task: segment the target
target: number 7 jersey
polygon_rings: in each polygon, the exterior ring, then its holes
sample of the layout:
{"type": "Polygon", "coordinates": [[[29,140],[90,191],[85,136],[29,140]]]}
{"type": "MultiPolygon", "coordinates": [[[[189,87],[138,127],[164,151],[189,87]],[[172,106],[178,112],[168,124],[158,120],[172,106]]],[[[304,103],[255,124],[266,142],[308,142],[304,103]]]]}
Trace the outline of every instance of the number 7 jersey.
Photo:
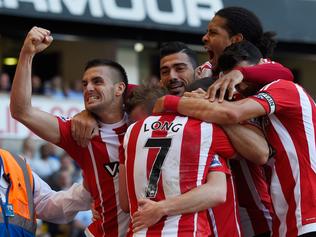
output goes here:
{"type": "MultiPolygon", "coordinates": [[[[137,122],[129,127],[124,139],[126,174],[131,216],[138,209],[137,200],[143,198],[149,198],[155,201],[163,200],[169,197],[177,196],[205,183],[207,175],[210,169],[214,172],[214,166],[217,171],[228,173],[226,161],[218,158],[216,154],[227,158],[233,155],[234,151],[223,131],[217,126],[194,119],[186,117],[167,114],[160,116],[150,116],[143,120],[137,122]]],[[[208,236],[210,233],[208,220],[206,216],[206,211],[180,215],[168,216],[163,218],[156,224],[149,228],[138,232],[136,236],[208,236]]],[[[128,236],[132,236],[131,228],[128,236]]]]}

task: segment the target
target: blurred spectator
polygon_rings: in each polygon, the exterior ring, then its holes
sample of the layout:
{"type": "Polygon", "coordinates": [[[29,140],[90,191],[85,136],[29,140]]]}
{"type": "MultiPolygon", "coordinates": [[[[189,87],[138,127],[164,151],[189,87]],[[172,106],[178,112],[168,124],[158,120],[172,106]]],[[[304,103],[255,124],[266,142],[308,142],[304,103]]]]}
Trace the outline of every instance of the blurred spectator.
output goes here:
{"type": "Polygon", "coordinates": [[[32,93],[35,95],[42,95],[43,93],[43,89],[42,80],[39,76],[34,74],[31,79],[32,79],[32,93]]]}
{"type": "Polygon", "coordinates": [[[33,171],[46,181],[49,177],[51,175],[55,172],[59,170],[60,166],[60,162],[54,157],[55,155],[55,147],[53,144],[49,143],[45,143],[40,146],[40,158],[38,159],[33,160],[31,164],[33,171]]]}
{"type": "Polygon", "coordinates": [[[6,92],[10,91],[11,85],[11,83],[10,78],[8,73],[3,72],[2,74],[1,72],[0,81],[0,91],[2,92],[6,92]]]}
{"type": "Polygon", "coordinates": [[[35,159],[36,151],[36,146],[34,140],[30,137],[32,136],[29,136],[25,138],[22,143],[21,155],[31,164],[35,159]]]}
{"type": "Polygon", "coordinates": [[[61,156],[60,158],[60,162],[61,166],[60,165],[60,170],[67,171],[70,175],[72,178],[72,182],[82,182],[82,177],[80,168],[79,168],[75,165],[75,161],[70,157],[68,153],[64,152],[61,156]]]}
{"type": "Polygon", "coordinates": [[[63,99],[66,97],[65,94],[62,83],[62,78],[59,76],[55,76],[49,81],[45,83],[45,87],[44,94],[53,98],[59,99],[63,99]]]}
{"type": "Polygon", "coordinates": [[[72,82],[71,85],[70,89],[67,92],[67,98],[74,99],[82,100],[83,99],[82,88],[82,84],[81,80],[76,80],[72,82]]]}

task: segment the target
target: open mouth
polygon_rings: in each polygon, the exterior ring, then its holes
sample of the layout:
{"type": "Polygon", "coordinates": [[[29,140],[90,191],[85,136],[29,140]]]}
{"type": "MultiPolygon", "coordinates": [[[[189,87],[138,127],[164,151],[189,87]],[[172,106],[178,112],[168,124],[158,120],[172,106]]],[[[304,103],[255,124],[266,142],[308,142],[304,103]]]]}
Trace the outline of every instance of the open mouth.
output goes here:
{"type": "Polygon", "coordinates": [[[99,100],[99,96],[93,95],[91,95],[87,97],[86,100],[87,103],[92,103],[98,100],[99,100]]]}

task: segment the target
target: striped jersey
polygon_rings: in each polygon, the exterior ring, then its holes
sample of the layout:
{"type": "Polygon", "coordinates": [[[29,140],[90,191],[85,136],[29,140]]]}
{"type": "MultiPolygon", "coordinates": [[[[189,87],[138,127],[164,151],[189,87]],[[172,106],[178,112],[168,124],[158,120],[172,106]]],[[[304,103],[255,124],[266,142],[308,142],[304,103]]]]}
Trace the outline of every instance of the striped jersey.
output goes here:
{"type": "MultiPolygon", "coordinates": [[[[217,237],[242,237],[243,235],[240,224],[238,209],[238,200],[236,196],[235,187],[235,183],[232,175],[226,175],[227,185],[227,189],[226,202],[215,207],[208,209],[209,221],[210,221],[212,236],[217,237]]],[[[229,160],[229,164],[232,160],[229,160]]]]}
{"type": "Polygon", "coordinates": [[[94,222],[87,228],[85,232],[87,236],[102,237],[122,237],[126,235],[129,222],[129,215],[123,212],[120,207],[119,202],[118,176],[119,160],[124,154],[122,146],[125,132],[127,128],[127,115],[123,120],[114,124],[107,124],[99,123],[100,127],[100,131],[99,136],[94,137],[88,145],[84,148],[76,144],[71,135],[71,120],[65,120],[58,117],[61,140],[58,145],[66,151],[79,165],[83,172],[84,179],[94,201],[95,208],[101,216],[100,220],[94,222]]]}
{"type": "MultiPolygon", "coordinates": [[[[131,217],[138,208],[137,200],[143,198],[149,198],[155,201],[165,200],[164,199],[182,194],[200,185],[206,183],[206,178],[210,168],[217,168],[221,172],[223,168],[222,164],[215,154],[225,157],[230,157],[235,153],[228,139],[222,130],[217,126],[197,120],[186,117],[170,114],[166,114],[161,116],[150,116],[143,120],[137,122],[130,126],[127,131],[124,140],[126,174],[127,180],[127,188],[130,205],[131,217]]],[[[152,226],[137,232],[134,236],[209,236],[210,233],[206,210],[196,213],[184,214],[164,217],[159,222],[152,226]]],[[[132,229],[130,227],[128,236],[133,236],[132,229]]]]}
{"type": "Polygon", "coordinates": [[[273,206],[277,217],[273,221],[273,236],[296,236],[311,232],[316,230],[316,163],[315,132],[316,112],[315,103],[311,97],[304,90],[304,89],[295,83],[283,80],[278,80],[267,85],[260,90],[257,95],[250,97],[262,105],[268,115],[265,124],[265,131],[269,142],[276,151],[273,161],[271,182],[270,189],[273,206]]]}
{"type": "Polygon", "coordinates": [[[239,206],[240,222],[242,227],[243,235],[246,237],[250,237],[265,233],[272,231],[272,220],[273,212],[272,203],[265,174],[265,171],[262,166],[257,165],[247,160],[243,159],[238,159],[234,160],[229,161],[232,171],[235,183],[239,206]]]}

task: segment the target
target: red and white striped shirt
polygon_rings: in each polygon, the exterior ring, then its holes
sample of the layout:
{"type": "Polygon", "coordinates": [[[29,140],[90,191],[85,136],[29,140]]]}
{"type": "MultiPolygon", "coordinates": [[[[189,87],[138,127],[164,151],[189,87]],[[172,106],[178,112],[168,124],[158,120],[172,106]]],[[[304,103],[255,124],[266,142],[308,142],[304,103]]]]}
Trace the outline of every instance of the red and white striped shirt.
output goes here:
{"type": "Polygon", "coordinates": [[[316,111],[315,103],[311,97],[298,85],[288,81],[282,80],[278,80],[267,85],[260,90],[259,93],[251,98],[255,100],[262,105],[268,114],[265,129],[269,143],[273,146],[276,151],[272,173],[270,189],[274,209],[277,217],[273,221],[273,236],[296,236],[311,232],[316,231],[316,160],[315,137],[316,111]]]}
{"type": "Polygon", "coordinates": [[[78,163],[81,168],[90,193],[94,201],[95,208],[101,216],[101,219],[92,223],[85,232],[87,236],[104,237],[122,237],[126,235],[129,222],[129,215],[123,212],[119,206],[118,171],[120,157],[125,155],[122,146],[125,132],[127,128],[127,115],[123,120],[114,124],[106,124],[100,123],[100,132],[99,136],[93,138],[86,149],[77,145],[71,135],[71,120],[64,120],[58,117],[61,140],[59,146],[62,148],[78,163]]]}
{"type": "Polygon", "coordinates": [[[264,170],[262,167],[244,159],[238,159],[229,161],[231,167],[235,183],[239,206],[240,221],[242,228],[243,235],[246,237],[250,237],[272,231],[272,221],[273,211],[271,198],[269,192],[264,170]]]}
{"type": "Polygon", "coordinates": [[[240,225],[239,215],[238,210],[238,201],[236,196],[234,179],[232,175],[226,175],[227,185],[227,191],[226,202],[208,210],[210,220],[212,236],[217,237],[242,237],[243,235],[240,225]]]}
{"type": "MultiPolygon", "coordinates": [[[[135,123],[128,128],[124,140],[126,174],[127,178],[127,187],[129,198],[131,216],[138,209],[137,200],[141,198],[150,198],[155,201],[165,200],[164,199],[182,194],[196,187],[205,183],[207,174],[210,168],[218,166],[222,168],[221,162],[214,158],[216,153],[223,157],[230,157],[235,153],[228,139],[222,130],[217,126],[197,120],[186,117],[168,114],[160,116],[151,116],[135,123]]],[[[163,218],[156,224],[148,228],[138,232],[137,236],[203,236],[209,236],[210,232],[206,210],[201,212],[170,216],[163,218]]],[[[130,227],[129,236],[134,236],[130,227]]]]}

